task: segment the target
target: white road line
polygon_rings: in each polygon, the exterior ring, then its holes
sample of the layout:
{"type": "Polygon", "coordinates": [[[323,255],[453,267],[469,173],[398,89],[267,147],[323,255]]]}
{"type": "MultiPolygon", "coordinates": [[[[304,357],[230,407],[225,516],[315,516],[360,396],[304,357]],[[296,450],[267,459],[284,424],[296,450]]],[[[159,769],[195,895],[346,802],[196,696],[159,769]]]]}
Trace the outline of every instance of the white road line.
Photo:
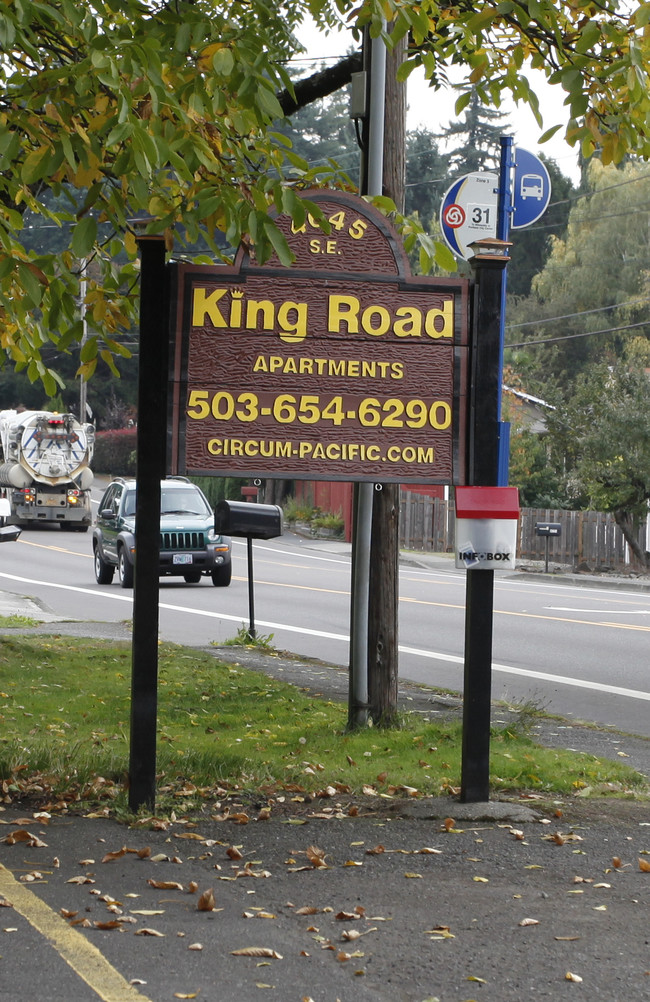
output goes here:
{"type": "MultiPolygon", "coordinates": [[[[609,694],[650,701],[650,693],[618,686],[614,686],[587,680],[513,667],[493,662],[492,667],[493,671],[561,685],[572,686],[609,694]]],[[[276,631],[282,630],[307,636],[324,638],[349,643],[349,635],[316,630],[284,624],[256,619],[256,625],[276,631]]],[[[216,612],[193,609],[188,607],[161,602],[159,608],[163,610],[241,623],[243,617],[216,612]]],[[[97,597],[97,592],[92,589],[40,581],[0,572],[0,577],[24,584],[38,585],[97,597]]],[[[463,657],[399,645],[399,651],[423,658],[462,665],[464,661],[463,657]]],[[[132,594],[121,594],[108,590],[102,593],[102,597],[113,600],[132,603],[132,594]]]]}
{"type": "MultiPolygon", "coordinates": [[[[637,690],[609,685],[592,681],[513,667],[493,662],[492,667],[493,671],[508,674],[521,676],[535,680],[551,682],[558,685],[565,685],[588,689],[610,694],[623,696],[650,701],[650,693],[637,690]]],[[[464,659],[453,655],[436,653],[414,648],[399,646],[400,651],[418,656],[460,664],[464,664],[464,659]]]]}
{"type": "Polygon", "coordinates": [[[577,613],[588,613],[602,615],[650,615],[650,610],[640,609],[630,609],[632,610],[616,609],[612,610],[606,609],[563,607],[555,607],[551,606],[545,608],[550,611],[559,611],[577,613]]]}

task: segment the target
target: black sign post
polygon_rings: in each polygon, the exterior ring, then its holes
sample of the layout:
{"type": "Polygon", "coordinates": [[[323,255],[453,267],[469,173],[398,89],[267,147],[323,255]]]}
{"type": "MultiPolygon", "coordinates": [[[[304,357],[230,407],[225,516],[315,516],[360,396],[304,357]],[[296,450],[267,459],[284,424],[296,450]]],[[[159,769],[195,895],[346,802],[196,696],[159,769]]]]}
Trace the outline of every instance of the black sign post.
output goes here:
{"type": "MultiPolygon", "coordinates": [[[[502,273],[509,259],[505,254],[508,244],[502,241],[486,240],[471,261],[475,274],[470,364],[469,467],[469,483],[476,486],[495,486],[498,482],[498,463],[500,352],[500,323],[502,303],[502,273]]],[[[466,605],[461,789],[461,801],[471,803],[489,800],[489,765],[494,571],[490,569],[468,570],[466,577],[466,605]]]]}
{"type": "Polygon", "coordinates": [[[137,486],[135,538],[136,550],[134,581],[129,781],[129,806],[134,812],[144,805],[153,811],[155,804],[159,602],[160,482],[165,475],[166,437],[165,419],[168,372],[168,308],[164,237],[142,237],[138,240],[141,256],[140,331],[139,352],[137,450],[137,486]]]}

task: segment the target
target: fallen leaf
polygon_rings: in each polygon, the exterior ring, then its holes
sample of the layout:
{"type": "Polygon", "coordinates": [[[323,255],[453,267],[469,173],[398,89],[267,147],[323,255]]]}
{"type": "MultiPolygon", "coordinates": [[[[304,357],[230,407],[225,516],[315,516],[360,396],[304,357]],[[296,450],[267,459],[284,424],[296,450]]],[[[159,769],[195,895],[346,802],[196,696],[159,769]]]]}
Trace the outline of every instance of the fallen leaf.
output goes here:
{"type": "Polygon", "coordinates": [[[197,942],[192,944],[188,945],[188,950],[195,951],[199,951],[203,950],[203,945],[197,942]]]}
{"type": "Polygon", "coordinates": [[[556,936],[553,938],[557,941],[565,941],[569,942],[581,940],[581,936],[556,936]]]}
{"type": "Polygon", "coordinates": [[[486,984],[487,982],[485,979],[472,975],[468,976],[467,976],[466,980],[483,984],[486,984]]]}
{"type": "Polygon", "coordinates": [[[565,975],[565,980],[572,981],[572,982],[581,983],[584,979],[580,976],[571,972],[567,972],[565,975]]]}
{"type": "Polygon", "coordinates": [[[156,937],[164,938],[164,934],[158,931],[151,928],[145,927],[135,931],[134,935],[138,935],[156,937]]]}
{"type": "Polygon", "coordinates": [[[68,879],[65,883],[72,884],[94,884],[94,880],[84,875],[80,875],[68,879]]]}
{"type": "Polygon", "coordinates": [[[283,956],[273,949],[261,947],[247,947],[231,951],[231,955],[237,956],[258,957],[276,959],[283,959],[283,956]]]}
{"type": "Polygon", "coordinates": [[[385,847],[380,844],[373,848],[366,850],[366,855],[377,855],[381,854],[385,852],[385,847]]]}
{"type": "Polygon", "coordinates": [[[518,924],[523,927],[527,926],[531,926],[539,924],[538,920],[531,918],[523,918],[518,924]]]}
{"type": "Polygon", "coordinates": [[[422,875],[414,872],[407,872],[403,875],[408,879],[422,879],[422,875]]]}
{"type": "Polygon", "coordinates": [[[306,851],[307,858],[308,858],[314,868],[326,868],[327,866],[325,859],[325,852],[317,847],[312,845],[306,851]]]}
{"type": "Polygon", "coordinates": [[[17,829],[17,830],[9,834],[3,839],[1,841],[9,845],[23,842],[28,843],[30,847],[47,847],[47,844],[36,836],[25,829],[17,829]]]}
{"type": "Polygon", "coordinates": [[[215,907],[214,889],[208,889],[202,893],[197,902],[197,909],[200,911],[213,911],[215,907]]]}
{"type": "Polygon", "coordinates": [[[196,998],[198,994],[197,992],[191,993],[186,993],[176,992],[173,997],[181,999],[192,999],[196,998]]]}
{"type": "Polygon", "coordinates": [[[650,872],[650,861],[640,858],[639,859],[639,867],[641,871],[646,872],[650,872]]]}
{"type": "Polygon", "coordinates": [[[476,882],[480,882],[485,883],[489,882],[489,878],[487,878],[480,876],[475,876],[471,879],[476,882]]]}
{"type": "Polygon", "coordinates": [[[455,827],[455,822],[453,818],[448,817],[444,819],[443,824],[444,828],[449,831],[455,827]]]}
{"type": "Polygon", "coordinates": [[[622,866],[622,862],[620,858],[621,857],[613,857],[612,861],[612,865],[616,868],[620,868],[622,866]]]}
{"type": "MultiPolygon", "coordinates": [[[[104,863],[110,862],[118,859],[124,856],[127,852],[126,846],[121,848],[121,849],[107,853],[102,859],[101,862],[104,863]]],[[[90,861],[91,863],[94,861],[90,861]]]]}
{"type": "Polygon", "coordinates": [[[432,940],[440,940],[444,939],[455,938],[455,935],[451,933],[448,926],[438,926],[426,931],[431,937],[432,940]]]}
{"type": "Polygon", "coordinates": [[[148,885],[156,889],[167,890],[177,889],[183,891],[184,889],[183,885],[180,883],[172,881],[159,881],[149,878],[147,881],[148,885]]]}
{"type": "Polygon", "coordinates": [[[229,858],[233,860],[241,860],[243,857],[243,855],[239,849],[234,846],[230,846],[230,847],[226,849],[226,853],[229,858]]]}

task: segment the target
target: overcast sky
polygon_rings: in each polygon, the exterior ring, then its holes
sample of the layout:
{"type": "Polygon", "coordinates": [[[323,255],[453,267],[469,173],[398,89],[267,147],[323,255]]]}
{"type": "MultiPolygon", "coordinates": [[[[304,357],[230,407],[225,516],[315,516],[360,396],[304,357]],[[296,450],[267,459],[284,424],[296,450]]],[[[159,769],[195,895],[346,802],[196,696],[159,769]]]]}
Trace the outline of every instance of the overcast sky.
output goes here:
{"type": "MultiPolygon", "coordinates": [[[[540,106],[545,125],[541,130],[526,106],[503,103],[500,110],[506,114],[508,127],[504,128],[504,134],[514,135],[515,144],[535,154],[541,152],[555,160],[563,173],[578,181],[579,175],[576,152],[564,141],[562,128],[550,142],[539,145],[538,138],[544,131],[559,122],[565,123],[568,117],[563,106],[565,94],[560,87],[548,85],[541,73],[529,73],[529,78],[540,99],[540,106]]],[[[422,125],[438,133],[454,121],[454,106],[457,95],[453,90],[432,90],[425,81],[423,72],[414,71],[409,78],[407,93],[408,108],[407,127],[412,130],[422,125]]],[[[297,33],[308,51],[308,56],[317,62],[323,58],[330,62],[337,56],[343,56],[354,43],[350,32],[333,32],[327,35],[310,26],[297,33]]],[[[309,62],[302,61],[297,65],[304,66],[306,73],[310,68],[309,62]]]]}

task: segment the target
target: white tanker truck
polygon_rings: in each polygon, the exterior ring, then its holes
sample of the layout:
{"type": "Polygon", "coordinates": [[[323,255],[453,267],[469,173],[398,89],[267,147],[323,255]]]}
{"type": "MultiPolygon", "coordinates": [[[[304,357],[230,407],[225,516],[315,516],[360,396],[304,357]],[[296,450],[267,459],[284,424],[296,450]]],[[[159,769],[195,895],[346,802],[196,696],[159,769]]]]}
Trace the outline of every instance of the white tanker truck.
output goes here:
{"type": "Polygon", "coordinates": [[[0,466],[0,492],[10,501],[11,511],[8,521],[25,528],[38,523],[57,523],[65,530],[86,532],[92,521],[90,494],[93,475],[89,465],[93,456],[95,429],[93,425],[80,423],[72,414],[59,414],[54,412],[3,410],[0,414],[0,446],[2,462],[0,466]]]}

